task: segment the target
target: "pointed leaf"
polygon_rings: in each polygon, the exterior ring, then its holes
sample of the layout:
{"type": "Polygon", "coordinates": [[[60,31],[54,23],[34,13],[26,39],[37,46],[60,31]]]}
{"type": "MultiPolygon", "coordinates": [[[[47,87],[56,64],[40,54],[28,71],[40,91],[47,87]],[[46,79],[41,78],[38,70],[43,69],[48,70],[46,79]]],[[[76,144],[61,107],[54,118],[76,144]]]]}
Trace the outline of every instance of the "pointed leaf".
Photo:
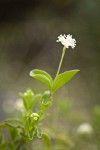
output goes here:
{"type": "Polygon", "coordinates": [[[31,100],[29,105],[29,109],[31,109],[33,107],[37,100],[39,100],[41,96],[41,94],[38,94],[34,95],[34,96],[31,100]]]}
{"type": "Polygon", "coordinates": [[[5,120],[5,123],[10,126],[15,127],[22,127],[23,125],[22,121],[18,119],[12,118],[10,119],[5,120]]]}
{"type": "Polygon", "coordinates": [[[30,72],[30,76],[31,76],[36,79],[42,81],[40,82],[44,82],[51,90],[51,86],[53,81],[50,75],[46,72],[41,70],[35,69],[30,72]]]}
{"type": "Polygon", "coordinates": [[[8,124],[7,126],[5,122],[1,122],[3,123],[0,123],[0,128],[9,128],[8,124]]]}
{"type": "Polygon", "coordinates": [[[31,89],[26,89],[28,90],[24,93],[19,93],[20,97],[22,98],[25,109],[28,110],[32,108],[35,103],[41,96],[41,94],[37,94],[35,95],[31,89]]]}
{"type": "Polygon", "coordinates": [[[26,109],[27,110],[29,110],[31,106],[31,102],[32,102],[35,96],[33,92],[30,88],[28,88],[25,93],[19,93],[20,97],[22,98],[24,106],[26,109]]]}
{"type": "Polygon", "coordinates": [[[25,109],[28,110],[28,104],[29,106],[28,101],[26,97],[23,93],[19,93],[20,97],[22,98],[25,109]]]}
{"type": "Polygon", "coordinates": [[[80,71],[78,70],[69,70],[71,71],[67,71],[58,75],[54,80],[52,87],[52,92],[54,92],[59,88],[69,81],[70,80],[71,80],[74,75],[80,71]]]}

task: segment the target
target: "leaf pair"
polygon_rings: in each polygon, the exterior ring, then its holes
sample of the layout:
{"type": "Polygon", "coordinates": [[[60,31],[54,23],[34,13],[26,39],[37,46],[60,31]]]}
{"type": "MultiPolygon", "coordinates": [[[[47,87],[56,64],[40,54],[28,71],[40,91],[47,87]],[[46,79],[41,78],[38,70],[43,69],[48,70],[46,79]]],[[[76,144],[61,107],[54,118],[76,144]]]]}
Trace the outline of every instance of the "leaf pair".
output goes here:
{"type": "Polygon", "coordinates": [[[38,99],[40,98],[41,94],[34,95],[33,91],[30,89],[29,89],[23,94],[24,93],[19,93],[21,98],[22,98],[24,105],[25,109],[27,110],[31,109],[37,100],[38,99]]]}
{"type": "Polygon", "coordinates": [[[52,78],[47,72],[41,70],[35,69],[30,72],[30,76],[31,76],[36,79],[46,84],[51,92],[52,93],[53,93],[58,89],[61,87],[70,80],[71,80],[74,75],[80,71],[78,69],[74,70],[66,71],[65,72],[60,74],[56,76],[54,80],[52,78]]]}

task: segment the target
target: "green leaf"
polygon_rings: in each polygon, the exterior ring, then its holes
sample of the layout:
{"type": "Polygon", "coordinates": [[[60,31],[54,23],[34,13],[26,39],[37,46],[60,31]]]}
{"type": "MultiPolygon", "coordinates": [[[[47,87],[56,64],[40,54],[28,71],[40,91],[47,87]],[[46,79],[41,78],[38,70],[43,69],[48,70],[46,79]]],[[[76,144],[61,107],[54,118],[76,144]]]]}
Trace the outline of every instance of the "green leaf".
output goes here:
{"type": "Polygon", "coordinates": [[[40,104],[42,108],[42,110],[44,110],[51,106],[52,104],[52,97],[50,91],[45,91],[41,97],[40,102],[40,104]]]}
{"type": "Polygon", "coordinates": [[[28,110],[32,108],[35,103],[41,96],[41,94],[38,94],[34,95],[33,91],[30,89],[26,89],[28,90],[24,93],[19,93],[20,97],[22,98],[25,109],[28,110]]]}
{"type": "Polygon", "coordinates": [[[5,122],[8,126],[15,127],[23,127],[23,124],[21,120],[13,118],[5,120],[5,122]]]}
{"type": "Polygon", "coordinates": [[[51,89],[52,83],[53,81],[50,75],[46,72],[41,70],[35,69],[30,72],[30,76],[31,76],[36,79],[46,84],[49,88],[50,89],[51,89]]]}
{"type": "Polygon", "coordinates": [[[30,109],[30,104],[33,98],[34,98],[34,94],[32,90],[30,88],[28,89],[27,89],[25,93],[19,93],[19,94],[23,101],[24,106],[26,109],[26,110],[30,109]]]}
{"type": "Polygon", "coordinates": [[[39,100],[39,99],[41,96],[41,94],[38,94],[34,95],[34,96],[31,100],[29,105],[29,109],[31,109],[33,107],[37,100],[39,100]]]}
{"type": "Polygon", "coordinates": [[[28,136],[29,140],[31,140],[35,137],[37,136],[37,127],[32,127],[32,129],[28,131],[28,136]]]}
{"type": "Polygon", "coordinates": [[[50,150],[50,140],[48,136],[46,135],[48,134],[42,133],[42,139],[44,140],[45,148],[46,150],[50,150]]]}
{"type": "Polygon", "coordinates": [[[58,75],[54,80],[52,87],[52,92],[54,92],[59,88],[69,81],[70,80],[71,80],[74,75],[80,71],[78,70],[69,70],[71,71],[67,71],[58,75]]]}
{"type": "Polygon", "coordinates": [[[7,126],[5,122],[1,122],[3,123],[0,123],[0,128],[9,128],[8,124],[7,126]]]}
{"type": "Polygon", "coordinates": [[[22,93],[19,93],[20,97],[22,98],[25,109],[28,110],[28,104],[29,106],[28,101],[28,100],[26,96],[22,93]]]}

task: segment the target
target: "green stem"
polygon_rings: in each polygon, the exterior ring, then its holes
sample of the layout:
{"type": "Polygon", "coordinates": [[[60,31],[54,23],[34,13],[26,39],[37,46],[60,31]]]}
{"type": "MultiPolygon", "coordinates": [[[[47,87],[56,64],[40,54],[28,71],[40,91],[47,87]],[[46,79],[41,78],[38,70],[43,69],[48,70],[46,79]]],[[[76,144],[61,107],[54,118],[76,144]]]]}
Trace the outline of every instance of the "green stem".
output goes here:
{"type": "Polygon", "coordinates": [[[59,74],[63,60],[66,50],[66,47],[63,47],[62,51],[62,55],[60,61],[57,72],[56,76],[59,74]]]}

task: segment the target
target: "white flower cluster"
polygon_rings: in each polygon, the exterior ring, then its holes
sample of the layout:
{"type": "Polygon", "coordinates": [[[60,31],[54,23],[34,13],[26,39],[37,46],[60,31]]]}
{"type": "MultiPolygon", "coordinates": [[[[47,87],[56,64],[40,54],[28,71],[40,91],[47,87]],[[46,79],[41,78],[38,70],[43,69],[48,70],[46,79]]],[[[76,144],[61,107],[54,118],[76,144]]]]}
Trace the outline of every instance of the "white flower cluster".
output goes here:
{"type": "Polygon", "coordinates": [[[64,35],[60,34],[62,35],[58,36],[58,38],[57,42],[61,42],[66,48],[69,48],[70,45],[72,48],[75,48],[76,44],[76,40],[72,38],[72,35],[68,34],[67,37],[64,33],[64,35]]]}
{"type": "Polygon", "coordinates": [[[37,120],[39,117],[40,116],[36,113],[33,113],[29,116],[35,120],[37,120]]]}

